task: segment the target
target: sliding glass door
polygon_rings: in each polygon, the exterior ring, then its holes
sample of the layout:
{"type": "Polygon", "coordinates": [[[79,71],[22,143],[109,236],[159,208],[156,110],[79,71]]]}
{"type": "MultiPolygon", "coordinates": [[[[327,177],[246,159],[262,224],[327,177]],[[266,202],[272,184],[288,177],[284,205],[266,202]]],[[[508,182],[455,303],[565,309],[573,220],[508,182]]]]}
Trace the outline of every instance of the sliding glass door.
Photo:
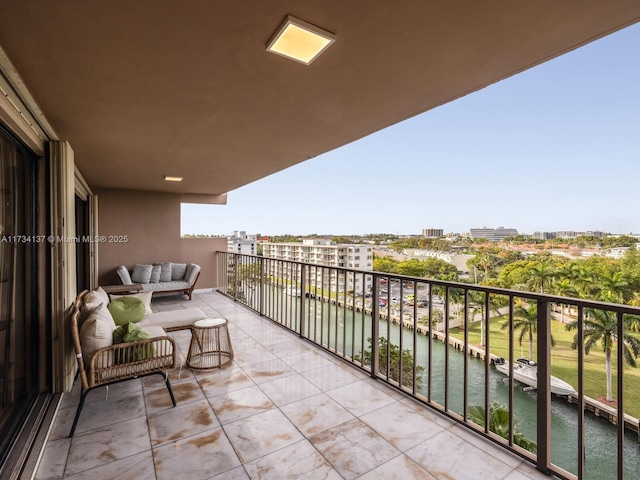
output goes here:
{"type": "Polygon", "coordinates": [[[0,466],[4,460],[38,393],[38,322],[34,304],[36,296],[38,243],[47,239],[35,236],[37,212],[37,165],[34,157],[7,133],[0,129],[0,341],[0,466]]]}

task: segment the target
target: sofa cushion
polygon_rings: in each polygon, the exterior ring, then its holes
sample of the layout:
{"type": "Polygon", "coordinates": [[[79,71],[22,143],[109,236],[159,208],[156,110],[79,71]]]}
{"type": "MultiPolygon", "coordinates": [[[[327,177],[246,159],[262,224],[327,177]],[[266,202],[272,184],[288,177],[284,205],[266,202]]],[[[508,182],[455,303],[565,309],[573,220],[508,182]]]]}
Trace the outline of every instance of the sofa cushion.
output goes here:
{"type": "Polygon", "coordinates": [[[100,287],[97,289],[92,291],[87,294],[84,299],[84,304],[80,308],[80,313],[78,323],[80,328],[84,322],[88,317],[93,310],[100,305],[104,305],[107,306],[109,302],[109,297],[107,293],[100,287]]]}
{"type": "Polygon", "coordinates": [[[171,266],[171,280],[184,280],[184,275],[187,271],[187,264],[185,263],[172,263],[171,266]]]}
{"type": "Polygon", "coordinates": [[[187,266],[186,263],[172,263],[171,266],[172,269],[171,280],[174,281],[184,280],[185,275],[187,266]]]}
{"type": "Polygon", "coordinates": [[[160,281],[161,271],[161,265],[159,264],[154,264],[152,270],[152,272],[150,278],[149,283],[156,283],[160,281]]]}
{"type": "Polygon", "coordinates": [[[159,281],[164,282],[171,281],[172,273],[172,266],[171,262],[165,262],[160,264],[161,266],[161,273],[159,281]]]}
{"type": "Polygon", "coordinates": [[[153,265],[141,264],[137,264],[134,268],[131,278],[133,282],[142,284],[149,283],[153,267],[153,265]]]}
{"type": "Polygon", "coordinates": [[[123,265],[122,265],[118,267],[116,271],[123,285],[132,285],[133,283],[128,269],[123,265]]]}
{"type": "Polygon", "coordinates": [[[145,315],[149,315],[153,313],[152,309],[151,309],[150,305],[152,298],[152,291],[144,291],[136,293],[124,295],[118,295],[112,294],[111,299],[113,300],[127,296],[137,298],[141,300],[145,307],[145,315]]]}
{"type": "Polygon", "coordinates": [[[148,292],[176,291],[188,289],[190,285],[184,281],[170,281],[166,282],[162,282],[143,284],[142,287],[143,291],[148,292]]]}
{"type": "Polygon", "coordinates": [[[122,325],[128,323],[134,323],[140,321],[145,315],[145,307],[143,302],[138,298],[130,296],[124,296],[120,298],[115,299],[108,305],[108,309],[111,314],[116,325],[122,325]]]}
{"type": "Polygon", "coordinates": [[[173,329],[188,328],[192,326],[195,321],[207,318],[205,314],[199,308],[191,308],[185,309],[159,312],[156,312],[151,315],[146,316],[137,325],[146,330],[150,326],[159,326],[165,329],[173,329]]]}
{"type": "Polygon", "coordinates": [[[184,280],[191,286],[195,281],[197,276],[200,271],[200,266],[196,264],[189,264],[187,267],[184,280]]]}
{"type": "Polygon", "coordinates": [[[89,316],[83,323],[79,333],[84,362],[85,366],[89,367],[91,358],[96,351],[102,348],[108,347],[113,344],[113,331],[117,328],[111,315],[105,306],[101,304],[92,310],[89,316]]]}

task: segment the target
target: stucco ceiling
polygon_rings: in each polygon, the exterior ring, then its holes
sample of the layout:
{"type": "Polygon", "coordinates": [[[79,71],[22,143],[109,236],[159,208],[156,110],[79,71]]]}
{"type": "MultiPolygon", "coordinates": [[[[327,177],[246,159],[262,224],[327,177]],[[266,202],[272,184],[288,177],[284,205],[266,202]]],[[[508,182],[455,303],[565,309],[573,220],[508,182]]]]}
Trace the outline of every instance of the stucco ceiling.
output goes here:
{"type": "Polygon", "coordinates": [[[71,142],[78,167],[91,186],[201,194],[221,194],[348,143],[474,91],[640,20],[640,3],[636,0],[541,0],[530,2],[507,0],[321,0],[219,0],[109,0],[3,0],[0,17],[0,45],[60,139],[71,142]],[[336,42],[309,67],[266,52],[264,46],[288,13],[336,34],[336,42]],[[184,182],[172,185],[163,180],[163,175],[183,175],[184,182]]]}

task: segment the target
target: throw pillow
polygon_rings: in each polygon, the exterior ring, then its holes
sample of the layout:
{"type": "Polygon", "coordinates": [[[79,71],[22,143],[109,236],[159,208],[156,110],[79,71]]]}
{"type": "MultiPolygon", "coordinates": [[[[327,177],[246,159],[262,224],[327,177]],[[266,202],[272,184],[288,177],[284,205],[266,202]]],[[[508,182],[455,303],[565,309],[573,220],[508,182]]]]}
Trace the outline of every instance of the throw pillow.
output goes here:
{"type": "Polygon", "coordinates": [[[118,267],[116,271],[123,285],[132,285],[133,283],[129,272],[127,268],[123,265],[122,265],[118,267]]]}
{"type": "MultiPolygon", "coordinates": [[[[155,349],[152,343],[143,345],[133,345],[127,348],[116,350],[115,357],[115,363],[119,364],[134,361],[143,360],[151,357],[155,355],[155,349]]],[[[149,334],[134,323],[126,323],[116,328],[113,332],[113,344],[117,344],[134,342],[150,338],[149,334]]]]}
{"type": "Polygon", "coordinates": [[[116,326],[108,310],[101,304],[94,308],[90,313],[88,317],[82,324],[80,331],[80,341],[82,349],[84,362],[86,367],[90,367],[90,360],[96,351],[102,348],[108,347],[113,344],[113,332],[116,326]]]}
{"type": "Polygon", "coordinates": [[[152,296],[153,292],[149,291],[150,292],[141,292],[133,294],[123,295],[114,295],[116,294],[111,295],[111,299],[113,300],[125,297],[132,297],[137,298],[141,300],[145,307],[145,316],[153,313],[152,308],[151,310],[150,304],[152,300],[152,296]]]}
{"type": "Polygon", "coordinates": [[[154,264],[152,270],[152,271],[149,284],[150,283],[156,283],[160,281],[161,271],[161,265],[159,264],[154,264]]]}
{"type": "Polygon", "coordinates": [[[184,280],[190,285],[191,285],[195,282],[197,274],[200,272],[200,266],[196,264],[189,264],[186,271],[184,280]]]}
{"type": "Polygon", "coordinates": [[[108,309],[111,314],[116,325],[121,325],[132,322],[134,323],[140,321],[145,316],[145,307],[142,301],[138,298],[128,296],[124,296],[114,300],[109,304],[108,309]]]}
{"type": "Polygon", "coordinates": [[[179,280],[183,280],[186,272],[186,263],[172,263],[171,266],[172,270],[171,279],[173,281],[179,280]]]}
{"type": "Polygon", "coordinates": [[[137,264],[134,268],[131,278],[133,282],[143,284],[147,284],[149,283],[153,267],[152,265],[141,264],[137,264]]]}
{"type": "Polygon", "coordinates": [[[170,262],[166,262],[161,264],[161,273],[159,281],[162,282],[166,282],[171,281],[172,277],[172,265],[170,262]]]}

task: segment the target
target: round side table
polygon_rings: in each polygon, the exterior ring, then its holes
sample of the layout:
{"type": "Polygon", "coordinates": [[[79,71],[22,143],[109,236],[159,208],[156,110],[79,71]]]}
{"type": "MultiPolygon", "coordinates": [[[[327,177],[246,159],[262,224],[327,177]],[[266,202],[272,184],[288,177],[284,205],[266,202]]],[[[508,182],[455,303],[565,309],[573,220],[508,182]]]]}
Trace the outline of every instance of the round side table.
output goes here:
{"type": "Polygon", "coordinates": [[[214,319],[205,319],[196,321],[192,327],[192,336],[186,363],[188,367],[198,370],[203,370],[221,368],[231,364],[233,359],[233,351],[228,330],[228,320],[221,318],[214,319]]]}

